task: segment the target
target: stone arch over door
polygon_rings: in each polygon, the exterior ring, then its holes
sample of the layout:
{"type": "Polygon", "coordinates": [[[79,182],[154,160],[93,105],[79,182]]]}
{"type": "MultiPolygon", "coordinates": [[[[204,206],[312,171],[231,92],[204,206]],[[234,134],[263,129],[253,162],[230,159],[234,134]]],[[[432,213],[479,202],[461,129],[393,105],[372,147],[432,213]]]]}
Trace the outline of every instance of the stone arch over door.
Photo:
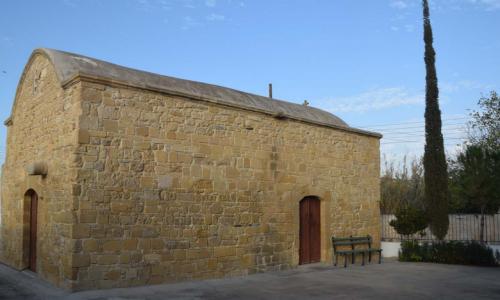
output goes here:
{"type": "Polygon", "coordinates": [[[296,191],[292,191],[288,196],[294,208],[293,211],[294,215],[295,233],[295,254],[293,260],[293,265],[299,265],[300,259],[300,202],[307,197],[314,197],[320,201],[320,236],[321,262],[332,262],[331,227],[332,222],[330,213],[332,200],[332,193],[313,186],[305,186],[296,191]]]}

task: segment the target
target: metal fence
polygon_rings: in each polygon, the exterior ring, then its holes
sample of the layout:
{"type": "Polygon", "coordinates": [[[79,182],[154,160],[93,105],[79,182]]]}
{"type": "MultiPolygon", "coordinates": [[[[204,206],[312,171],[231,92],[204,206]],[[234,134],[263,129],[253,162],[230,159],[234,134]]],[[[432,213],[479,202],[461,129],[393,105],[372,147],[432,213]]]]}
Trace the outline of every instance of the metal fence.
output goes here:
{"type": "MultiPolygon", "coordinates": [[[[479,241],[481,226],[480,227],[481,218],[481,214],[449,214],[449,228],[445,240],[462,241],[479,241]]],[[[491,244],[500,244],[500,213],[485,215],[484,237],[484,241],[491,244]]],[[[389,222],[395,218],[394,214],[381,214],[382,236],[382,241],[401,241],[402,236],[398,235],[394,228],[389,225],[389,222]]],[[[436,239],[431,233],[429,229],[425,230],[426,235],[423,237],[417,234],[415,239],[422,241],[432,241],[436,239]]]]}

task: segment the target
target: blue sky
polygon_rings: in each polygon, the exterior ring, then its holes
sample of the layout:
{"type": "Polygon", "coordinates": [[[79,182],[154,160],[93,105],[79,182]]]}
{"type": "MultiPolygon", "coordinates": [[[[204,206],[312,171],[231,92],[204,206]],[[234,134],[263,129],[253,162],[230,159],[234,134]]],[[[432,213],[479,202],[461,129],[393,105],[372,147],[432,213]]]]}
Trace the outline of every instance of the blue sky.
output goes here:
{"type": "MultiPolygon", "coordinates": [[[[19,78],[30,53],[37,47],[47,47],[75,53],[151,72],[224,86],[256,94],[267,95],[269,83],[273,83],[274,98],[302,104],[306,98],[311,105],[334,113],[351,125],[385,133],[381,148],[383,153],[398,155],[406,151],[420,155],[423,150],[423,122],[425,75],[421,1],[409,0],[340,0],[323,1],[266,0],[161,0],[85,1],[69,0],[33,1],[3,0],[0,5],[0,119],[5,120],[9,116],[19,78]],[[387,124],[401,124],[392,126],[368,127],[387,124]]],[[[431,5],[431,18],[434,34],[441,102],[447,149],[452,151],[460,136],[459,128],[467,121],[467,109],[477,109],[476,104],[482,93],[487,94],[492,90],[500,91],[500,0],[432,0],[431,5]]],[[[3,125],[0,129],[0,160],[4,159],[6,129],[3,125]]]]}

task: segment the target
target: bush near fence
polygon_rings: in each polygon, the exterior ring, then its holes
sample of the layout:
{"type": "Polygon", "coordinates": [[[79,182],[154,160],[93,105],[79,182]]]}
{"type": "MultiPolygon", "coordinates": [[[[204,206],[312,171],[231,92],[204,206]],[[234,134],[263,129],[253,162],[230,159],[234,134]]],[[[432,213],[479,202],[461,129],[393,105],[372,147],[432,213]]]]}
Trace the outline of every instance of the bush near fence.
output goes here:
{"type": "Polygon", "coordinates": [[[461,242],[453,241],[446,241],[442,243],[433,243],[425,242],[419,245],[418,241],[404,241],[401,245],[401,250],[399,253],[399,260],[408,262],[412,261],[417,262],[427,262],[464,265],[470,265],[492,267],[498,267],[500,262],[500,254],[498,250],[494,252],[491,248],[482,245],[474,241],[461,242]]]}

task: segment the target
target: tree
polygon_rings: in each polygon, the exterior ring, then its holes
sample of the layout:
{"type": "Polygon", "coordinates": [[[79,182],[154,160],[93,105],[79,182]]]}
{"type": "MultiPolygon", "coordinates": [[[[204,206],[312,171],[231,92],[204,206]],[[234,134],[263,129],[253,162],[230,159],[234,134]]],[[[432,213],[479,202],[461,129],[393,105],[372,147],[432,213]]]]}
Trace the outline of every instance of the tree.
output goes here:
{"type": "Polygon", "coordinates": [[[494,211],[498,211],[500,204],[500,150],[494,151],[480,145],[468,145],[465,150],[458,155],[456,161],[456,176],[460,192],[467,196],[471,203],[479,209],[481,213],[480,232],[480,243],[484,245],[484,226],[485,214],[489,206],[494,207],[494,211]]]}
{"type": "Polygon", "coordinates": [[[425,52],[424,59],[426,67],[426,95],[425,122],[426,142],[424,150],[425,193],[426,205],[429,216],[429,227],[432,233],[436,236],[438,240],[443,240],[447,233],[449,224],[447,204],[448,178],[447,175],[447,167],[445,155],[443,138],[441,130],[442,126],[441,113],[438,100],[439,96],[438,82],[435,65],[435,51],[433,47],[433,37],[431,25],[429,17],[429,9],[427,0],[423,0],[424,32],[425,52]]]}
{"type": "Polygon", "coordinates": [[[381,178],[380,188],[381,198],[380,205],[381,213],[394,213],[398,207],[405,207],[411,204],[415,207],[422,208],[425,206],[424,199],[424,178],[422,161],[421,157],[411,156],[404,154],[397,164],[394,159],[389,160],[385,154],[382,157],[385,171],[381,178]]]}
{"type": "Polygon", "coordinates": [[[471,144],[479,144],[490,149],[495,150],[500,149],[500,99],[498,95],[495,91],[492,91],[489,98],[482,96],[478,103],[482,110],[481,112],[473,110],[468,114],[476,120],[468,122],[466,131],[468,142],[471,144]]]}
{"type": "Polygon", "coordinates": [[[410,237],[413,244],[415,241],[415,234],[419,233],[421,236],[425,236],[425,230],[428,226],[428,219],[426,211],[422,209],[414,208],[411,204],[406,207],[401,207],[396,210],[395,215],[396,219],[389,222],[389,225],[395,229],[397,233],[401,235],[410,237]]]}

